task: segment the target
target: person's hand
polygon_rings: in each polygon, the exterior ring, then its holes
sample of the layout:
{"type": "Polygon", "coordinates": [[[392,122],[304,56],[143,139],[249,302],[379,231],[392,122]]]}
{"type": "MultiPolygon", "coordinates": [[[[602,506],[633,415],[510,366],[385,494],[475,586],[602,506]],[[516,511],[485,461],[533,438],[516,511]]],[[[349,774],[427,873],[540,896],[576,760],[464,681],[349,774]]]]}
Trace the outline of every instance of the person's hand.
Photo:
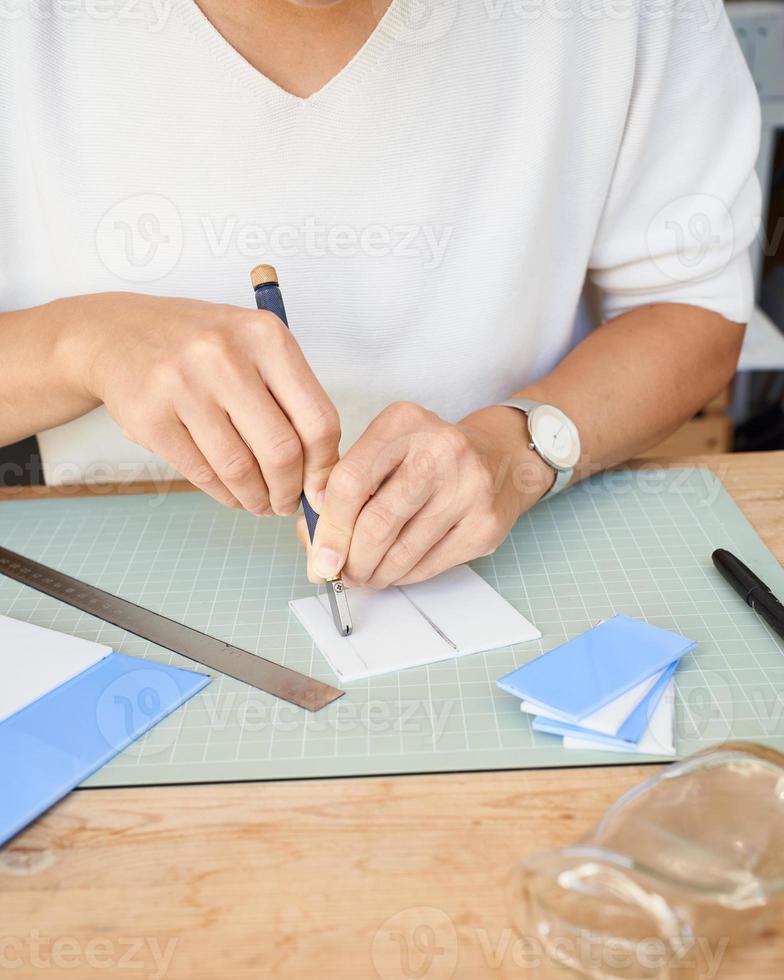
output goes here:
{"type": "MultiPolygon", "coordinates": [[[[492,552],[502,542],[521,513],[531,507],[553,483],[555,473],[527,445],[525,416],[516,409],[497,407],[480,410],[455,425],[446,422],[433,413],[413,404],[398,402],[383,411],[331,472],[323,499],[317,501],[320,517],[312,547],[308,548],[308,573],[313,582],[342,573],[345,583],[380,588],[423,581],[455,565],[492,552]]],[[[307,532],[302,519],[297,527],[300,539],[307,547],[307,532]]]]}
{"type": "Polygon", "coordinates": [[[68,316],[73,318],[73,361],[84,389],[104,404],[127,437],[167,460],[189,481],[225,505],[242,507],[256,514],[294,514],[303,486],[312,500],[320,494],[338,457],[339,422],[336,410],[315,377],[292,334],[278,318],[268,312],[182,299],[161,298],[129,293],[106,293],[69,300],[68,316]]]}

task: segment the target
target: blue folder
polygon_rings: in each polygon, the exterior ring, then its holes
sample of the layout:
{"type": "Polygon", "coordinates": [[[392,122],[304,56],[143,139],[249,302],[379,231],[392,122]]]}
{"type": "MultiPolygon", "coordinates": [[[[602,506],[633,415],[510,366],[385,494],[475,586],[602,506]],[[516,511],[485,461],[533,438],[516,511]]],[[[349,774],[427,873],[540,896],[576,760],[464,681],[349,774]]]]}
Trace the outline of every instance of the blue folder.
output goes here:
{"type": "Polygon", "coordinates": [[[550,708],[564,716],[565,720],[577,723],[688,653],[697,644],[680,635],[623,615],[617,615],[575,638],[557,647],[499,679],[498,684],[503,690],[543,708],[550,708]]]}
{"type": "Polygon", "coordinates": [[[0,723],[0,846],[99,768],[209,683],[210,676],[112,652],[102,660],[0,723]]]}
{"type": "Polygon", "coordinates": [[[675,661],[664,671],[659,679],[619,729],[615,736],[592,731],[589,728],[574,724],[535,716],[531,727],[536,731],[564,736],[584,736],[614,744],[624,742],[635,744],[639,742],[649,725],[652,716],[659,703],[680,661],[675,661]]]}

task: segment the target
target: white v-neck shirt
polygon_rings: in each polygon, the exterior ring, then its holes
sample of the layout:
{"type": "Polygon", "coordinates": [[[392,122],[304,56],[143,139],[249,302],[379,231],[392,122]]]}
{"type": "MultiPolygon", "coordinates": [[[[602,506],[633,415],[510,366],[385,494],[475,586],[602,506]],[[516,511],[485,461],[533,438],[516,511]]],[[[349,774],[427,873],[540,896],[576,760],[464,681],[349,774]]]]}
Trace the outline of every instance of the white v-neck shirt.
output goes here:
{"type": "MultiPolygon", "coordinates": [[[[577,341],[577,314],[586,273],[601,292],[604,316],[611,317],[645,303],[693,303],[743,322],[751,312],[752,284],[746,249],[757,230],[760,191],[753,171],[760,123],[755,89],[720,2],[598,0],[394,0],[368,42],[334,79],[308,100],[291,96],[251,67],[215,30],[192,0],[54,0],[53,5],[11,0],[0,24],[0,311],[27,307],[64,295],[121,289],[254,306],[248,271],[260,261],[277,265],[294,334],[340,412],[346,447],[385,405],[400,398],[423,404],[451,420],[498,401],[551,370],[577,341]]],[[[46,482],[164,475],[163,462],[125,439],[104,408],[39,435],[46,482]]]]}

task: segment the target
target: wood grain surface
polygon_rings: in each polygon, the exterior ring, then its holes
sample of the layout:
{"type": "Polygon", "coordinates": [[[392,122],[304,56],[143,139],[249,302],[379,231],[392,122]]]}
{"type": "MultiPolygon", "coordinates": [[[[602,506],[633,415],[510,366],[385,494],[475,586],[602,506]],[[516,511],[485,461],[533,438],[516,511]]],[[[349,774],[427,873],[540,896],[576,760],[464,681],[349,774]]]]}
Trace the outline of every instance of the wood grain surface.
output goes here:
{"type": "MultiPolygon", "coordinates": [[[[658,770],[656,766],[603,768],[115,789],[77,790],[0,851],[0,977],[131,977],[176,980],[243,980],[247,978],[426,980],[551,977],[513,931],[503,891],[514,861],[539,850],[567,844],[585,835],[617,796],[658,770]]],[[[780,561],[784,558],[784,453],[669,459],[665,465],[705,465],[715,470],[780,561]]],[[[763,939],[672,970],[671,979],[780,980],[784,974],[784,936],[771,934],[763,939]]],[[[88,489],[5,491],[7,499],[94,491],[88,489]]]]}

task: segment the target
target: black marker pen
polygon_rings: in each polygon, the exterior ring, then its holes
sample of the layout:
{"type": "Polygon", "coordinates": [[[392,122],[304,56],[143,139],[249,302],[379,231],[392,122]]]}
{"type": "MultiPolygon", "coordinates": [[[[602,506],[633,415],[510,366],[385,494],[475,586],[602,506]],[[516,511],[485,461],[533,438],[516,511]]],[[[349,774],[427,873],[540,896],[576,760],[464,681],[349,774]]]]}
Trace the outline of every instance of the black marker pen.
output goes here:
{"type": "Polygon", "coordinates": [[[723,577],[741,597],[780,637],[784,638],[784,606],[774,595],[768,586],[738,558],[724,549],[717,549],[712,556],[713,563],[723,577]]]}

